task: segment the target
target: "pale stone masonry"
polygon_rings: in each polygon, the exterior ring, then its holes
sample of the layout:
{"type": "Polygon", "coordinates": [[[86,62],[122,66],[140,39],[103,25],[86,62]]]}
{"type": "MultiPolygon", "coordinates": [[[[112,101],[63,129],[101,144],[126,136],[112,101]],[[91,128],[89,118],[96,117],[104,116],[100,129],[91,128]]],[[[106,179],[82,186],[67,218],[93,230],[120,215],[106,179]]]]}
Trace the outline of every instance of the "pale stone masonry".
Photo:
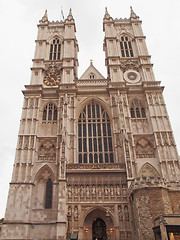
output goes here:
{"type": "Polygon", "coordinates": [[[128,240],[179,239],[180,217],[180,163],[165,103],[162,95],[163,89],[159,81],[155,80],[153,70],[139,18],[131,8],[130,19],[113,19],[106,9],[103,21],[103,28],[105,35],[103,47],[105,52],[105,62],[107,69],[107,78],[103,77],[101,73],[94,67],[92,62],[82,76],[78,79],[78,45],[75,33],[76,29],[75,22],[71,12],[64,21],[49,22],[46,11],[38,26],[38,33],[30,83],[23,91],[24,99],[12,180],[10,186],[5,217],[0,233],[0,239],[34,239],[59,240],[68,239],[91,240],[99,239],[128,240]]]}

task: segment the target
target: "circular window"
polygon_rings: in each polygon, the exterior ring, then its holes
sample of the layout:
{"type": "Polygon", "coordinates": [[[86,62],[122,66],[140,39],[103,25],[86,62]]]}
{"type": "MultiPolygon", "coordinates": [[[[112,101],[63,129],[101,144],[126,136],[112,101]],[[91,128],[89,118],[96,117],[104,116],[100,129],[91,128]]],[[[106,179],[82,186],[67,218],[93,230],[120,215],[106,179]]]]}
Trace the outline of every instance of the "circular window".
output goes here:
{"type": "Polygon", "coordinates": [[[136,83],[140,81],[141,77],[139,73],[137,71],[133,70],[129,70],[124,73],[124,78],[127,82],[132,83],[136,83]]]}
{"type": "Polygon", "coordinates": [[[133,81],[134,80],[138,77],[137,76],[136,74],[131,72],[131,73],[128,74],[128,79],[133,81]]]}

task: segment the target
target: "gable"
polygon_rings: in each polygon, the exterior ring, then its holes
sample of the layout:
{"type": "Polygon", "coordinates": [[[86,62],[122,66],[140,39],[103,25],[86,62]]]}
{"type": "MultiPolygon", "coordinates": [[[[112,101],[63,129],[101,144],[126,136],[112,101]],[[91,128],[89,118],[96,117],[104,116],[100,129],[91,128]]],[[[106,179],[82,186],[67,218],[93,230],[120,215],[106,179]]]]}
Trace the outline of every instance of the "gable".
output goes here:
{"type": "Polygon", "coordinates": [[[105,79],[101,73],[94,67],[92,63],[90,65],[80,78],[81,79],[89,79],[87,80],[92,79],[105,79]]]}

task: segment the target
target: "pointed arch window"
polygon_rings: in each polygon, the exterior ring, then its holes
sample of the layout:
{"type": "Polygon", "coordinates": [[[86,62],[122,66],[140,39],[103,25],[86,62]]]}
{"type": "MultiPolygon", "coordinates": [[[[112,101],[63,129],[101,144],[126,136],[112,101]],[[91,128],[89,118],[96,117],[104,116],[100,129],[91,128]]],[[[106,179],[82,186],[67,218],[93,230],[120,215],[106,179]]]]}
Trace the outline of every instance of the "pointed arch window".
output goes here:
{"type": "Polygon", "coordinates": [[[50,49],[49,60],[60,60],[60,55],[61,47],[60,40],[57,38],[55,38],[50,46],[50,49]]]}
{"type": "Polygon", "coordinates": [[[52,196],[53,188],[53,184],[50,178],[49,178],[47,182],[46,181],[46,186],[45,201],[45,209],[51,209],[52,207],[52,196]]]}
{"type": "Polygon", "coordinates": [[[134,99],[132,102],[130,110],[131,118],[146,118],[146,115],[145,110],[141,103],[138,99],[134,99]]]}
{"type": "Polygon", "coordinates": [[[127,36],[123,36],[120,38],[120,42],[121,56],[124,57],[134,57],[132,46],[132,44],[131,39],[127,36]]]}
{"type": "Polygon", "coordinates": [[[43,121],[51,122],[52,121],[57,121],[57,107],[52,103],[50,103],[46,105],[43,111],[43,121]]]}
{"type": "Polygon", "coordinates": [[[81,113],[80,113],[78,121],[78,159],[79,163],[114,163],[113,148],[111,130],[110,119],[108,113],[98,104],[93,103],[87,104],[81,113]]]}

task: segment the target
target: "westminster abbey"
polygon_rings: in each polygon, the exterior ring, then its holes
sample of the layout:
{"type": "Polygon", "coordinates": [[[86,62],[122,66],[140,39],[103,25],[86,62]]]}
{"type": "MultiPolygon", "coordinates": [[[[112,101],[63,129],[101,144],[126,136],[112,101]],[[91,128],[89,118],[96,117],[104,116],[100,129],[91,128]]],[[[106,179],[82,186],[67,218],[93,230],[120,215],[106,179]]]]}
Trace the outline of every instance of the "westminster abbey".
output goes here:
{"type": "Polygon", "coordinates": [[[174,240],[180,239],[180,163],[163,95],[163,88],[159,81],[155,80],[151,60],[146,45],[146,39],[142,32],[141,21],[131,7],[130,18],[113,19],[106,8],[103,20],[105,63],[107,70],[107,79],[98,71],[91,61],[89,66],[80,78],[77,74],[78,64],[78,44],[75,33],[76,29],[75,23],[71,10],[65,20],[53,22],[48,21],[47,10],[38,25],[38,32],[30,82],[23,91],[24,99],[12,179],[10,186],[4,222],[1,224],[0,239],[13,240],[63,240],[68,239],[91,240],[174,240]]]}

